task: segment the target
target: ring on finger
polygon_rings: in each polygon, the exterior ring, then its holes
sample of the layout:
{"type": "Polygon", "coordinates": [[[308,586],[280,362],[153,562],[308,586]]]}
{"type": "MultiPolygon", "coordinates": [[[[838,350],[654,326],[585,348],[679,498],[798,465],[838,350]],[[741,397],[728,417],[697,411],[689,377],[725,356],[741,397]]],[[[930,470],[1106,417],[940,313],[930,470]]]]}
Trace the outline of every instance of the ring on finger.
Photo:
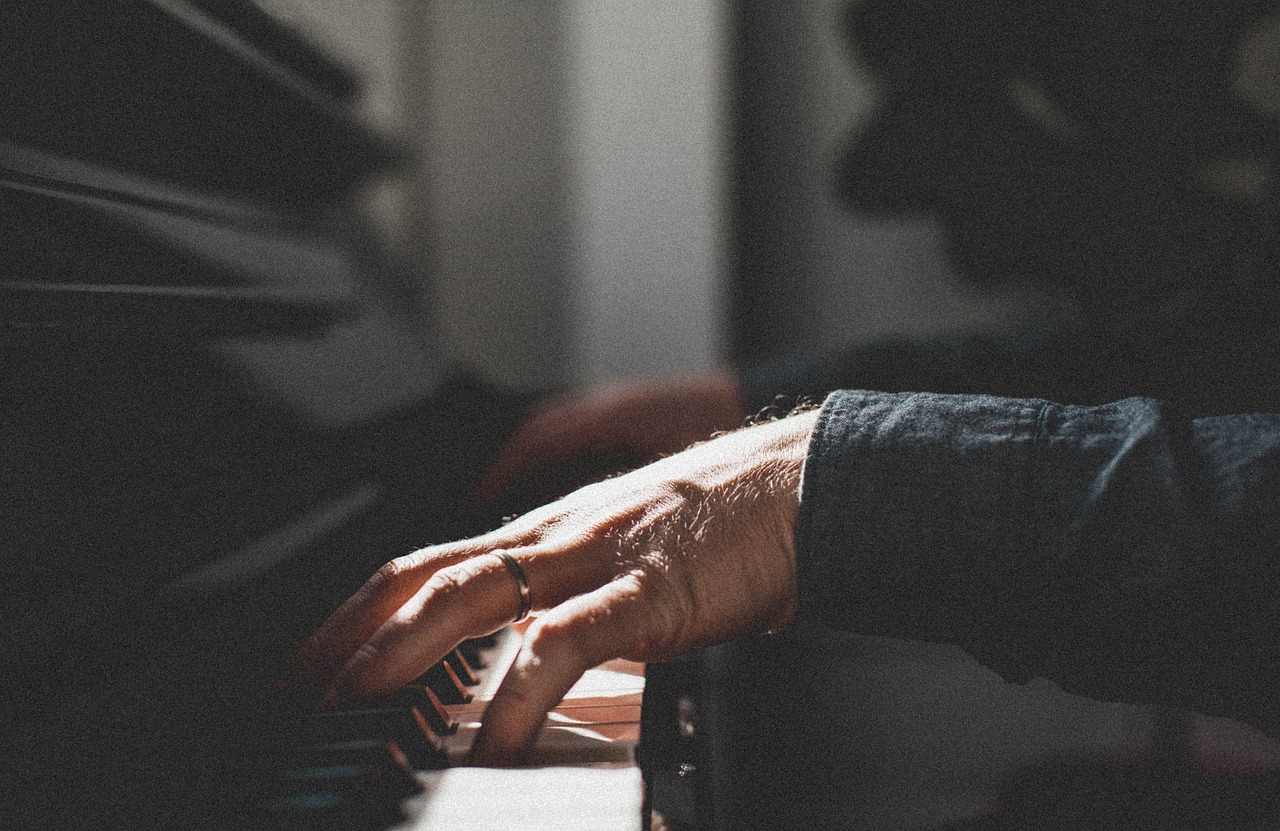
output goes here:
{"type": "Polygon", "coordinates": [[[515,623],[520,623],[530,614],[532,603],[529,582],[523,569],[511,555],[504,551],[499,551],[492,552],[501,559],[508,570],[516,581],[518,587],[520,607],[518,612],[513,621],[515,623]]]}

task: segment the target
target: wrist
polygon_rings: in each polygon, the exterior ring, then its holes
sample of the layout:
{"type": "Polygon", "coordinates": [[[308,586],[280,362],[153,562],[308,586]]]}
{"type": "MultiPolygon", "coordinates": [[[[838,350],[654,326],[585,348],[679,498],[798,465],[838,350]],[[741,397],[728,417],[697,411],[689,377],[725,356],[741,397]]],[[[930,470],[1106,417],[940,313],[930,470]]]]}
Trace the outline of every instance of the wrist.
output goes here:
{"type": "MultiPolygon", "coordinates": [[[[684,469],[698,471],[692,483],[703,494],[714,494],[713,502],[752,528],[750,544],[742,546],[741,571],[759,579],[757,585],[767,588],[768,597],[758,597],[754,607],[762,613],[751,628],[758,632],[784,630],[794,618],[797,610],[796,537],[802,477],[808,449],[819,415],[816,410],[734,431],[685,451],[694,464],[684,469]]],[[[682,465],[681,454],[664,461],[682,465]]]]}

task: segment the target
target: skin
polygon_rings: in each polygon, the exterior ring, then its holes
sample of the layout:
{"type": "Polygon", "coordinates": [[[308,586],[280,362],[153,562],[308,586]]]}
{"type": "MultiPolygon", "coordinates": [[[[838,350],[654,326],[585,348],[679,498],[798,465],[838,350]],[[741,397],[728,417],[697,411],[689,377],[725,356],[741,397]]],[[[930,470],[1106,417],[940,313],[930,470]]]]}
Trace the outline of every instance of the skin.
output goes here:
{"type": "MultiPolygon", "coordinates": [[[[537,617],[524,633],[521,649],[486,713],[471,756],[475,765],[517,765],[533,744],[546,715],[586,670],[614,657],[653,662],[737,636],[786,628],[796,612],[794,536],[803,466],[817,413],[811,412],[723,435],[620,477],[590,485],[480,537],[424,549],[386,564],[299,649],[283,685],[323,686],[325,708],[389,694],[441,658],[462,639],[498,629],[511,620],[520,606],[517,586],[495,551],[505,551],[519,561],[529,580],[537,617]]],[[[1280,743],[1245,723],[1225,718],[1195,716],[1180,753],[1191,771],[1204,778],[1242,776],[1280,768],[1280,743]]],[[[1153,723],[1149,734],[1108,762],[1125,769],[1158,765],[1153,723]]]]}
{"type": "Polygon", "coordinates": [[[537,617],[526,630],[520,651],[485,714],[471,757],[479,765],[517,764],[534,741],[545,716],[586,670],[615,657],[654,662],[740,635],[783,629],[793,620],[796,606],[794,537],[802,469],[817,413],[811,412],[720,436],[627,474],[587,486],[483,536],[421,550],[388,563],[330,617],[296,654],[286,684],[324,687],[323,708],[388,694],[440,659],[462,639],[499,629],[513,618],[520,606],[517,585],[495,550],[515,558],[527,575],[537,617]]]}
{"type": "Polygon", "coordinates": [[[699,376],[617,381],[543,402],[530,413],[502,446],[476,487],[475,498],[479,505],[490,504],[515,483],[559,462],[593,454],[626,454],[645,463],[679,451],[718,432],[740,428],[748,415],[737,378],[728,372],[699,376]]]}

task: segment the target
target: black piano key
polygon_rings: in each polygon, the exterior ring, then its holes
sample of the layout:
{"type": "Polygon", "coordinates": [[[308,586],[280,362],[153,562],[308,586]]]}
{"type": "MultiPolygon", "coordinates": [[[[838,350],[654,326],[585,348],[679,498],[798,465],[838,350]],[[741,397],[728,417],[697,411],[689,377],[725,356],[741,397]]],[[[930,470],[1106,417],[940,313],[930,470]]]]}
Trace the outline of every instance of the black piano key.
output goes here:
{"type": "Polygon", "coordinates": [[[317,744],[289,745],[278,748],[261,761],[269,768],[295,766],[365,765],[370,766],[387,764],[407,768],[408,759],[395,741],[378,739],[359,739],[355,740],[317,744]]]}
{"type": "Polygon", "coordinates": [[[486,659],[487,653],[493,650],[498,644],[499,633],[495,632],[487,635],[466,639],[457,647],[465,656],[472,667],[476,669],[486,669],[490,664],[486,659]]]}
{"type": "Polygon", "coordinates": [[[464,641],[458,645],[457,649],[466,659],[469,665],[475,669],[485,669],[488,665],[484,658],[482,651],[493,646],[493,643],[485,643],[486,639],[480,638],[472,638],[464,641]]]}
{"type": "Polygon", "coordinates": [[[413,707],[378,707],[358,710],[342,710],[309,714],[292,720],[281,726],[282,738],[302,744],[317,744],[364,739],[385,739],[394,741],[403,751],[412,767],[419,769],[438,769],[448,766],[438,738],[421,712],[413,707]]]}
{"type": "Polygon", "coordinates": [[[409,770],[394,764],[345,764],[337,765],[283,767],[272,771],[268,777],[267,788],[271,798],[320,791],[337,791],[395,800],[403,799],[420,792],[422,787],[409,770]]]}
{"type": "Polygon", "coordinates": [[[479,685],[479,679],[469,662],[459,650],[455,649],[442,660],[453,669],[455,674],[464,686],[475,686],[479,685]]]}
{"type": "Polygon", "coordinates": [[[472,700],[472,695],[458,677],[455,671],[448,663],[443,662],[433,666],[412,682],[413,684],[427,687],[434,691],[442,703],[449,705],[463,704],[472,700]]]}
{"type": "Polygon", "coordinates": [[[397,705],[416,707],[424,716],[434,731],[441,736],[453,735],[458,729],[458,723],[453,720],[435,692],[427,686],[410,684],[403,687],[390,698],[390,702],[397,705]]]}
{"type": "Polygon", "coordinates": [[[258,804],[258,812],[266,815],[267,821],[261,825],[279,831],[372,831],[389,828],[403,820],[404,816],[396,800],[373,797],[366,793],[337,790],[321,790],[267,798],[258,804]]]}

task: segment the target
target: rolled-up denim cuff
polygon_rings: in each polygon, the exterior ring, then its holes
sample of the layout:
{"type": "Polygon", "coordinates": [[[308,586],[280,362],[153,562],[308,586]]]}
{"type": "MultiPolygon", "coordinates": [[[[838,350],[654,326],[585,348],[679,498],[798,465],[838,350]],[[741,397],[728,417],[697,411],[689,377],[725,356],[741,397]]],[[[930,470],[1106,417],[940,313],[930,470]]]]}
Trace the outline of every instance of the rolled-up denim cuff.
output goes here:
{"type": "Polygon", "coordinates": [[[1091,407],[985,396],[839,391],[825,400],[807,455],[797,529],[797,575],[801,616],[860,633],[981,645],[999,643],[1015,651],[1040,649],[1055,637],[1076,637],[1081,626],[1098,624],[1170,580],[1187,533],[1185,494],[1172,467],[1176,439],[1162,403],[1140,398],[1091,407]]]}
{"type": "Polygon", "coordinates": [[[841,391],[831,394],[824,403],[806,461],[797,534],[800,614],[868,634],[947,639],[954,631],[970,629],[991,601],[993,571],[1005,572],[1016,565],[1001,561],[1011,551],[1034,549],[1035,522],[1029,521],[1034,490],[1033,452],[1044,402],[983,397],[841,391]]]}

